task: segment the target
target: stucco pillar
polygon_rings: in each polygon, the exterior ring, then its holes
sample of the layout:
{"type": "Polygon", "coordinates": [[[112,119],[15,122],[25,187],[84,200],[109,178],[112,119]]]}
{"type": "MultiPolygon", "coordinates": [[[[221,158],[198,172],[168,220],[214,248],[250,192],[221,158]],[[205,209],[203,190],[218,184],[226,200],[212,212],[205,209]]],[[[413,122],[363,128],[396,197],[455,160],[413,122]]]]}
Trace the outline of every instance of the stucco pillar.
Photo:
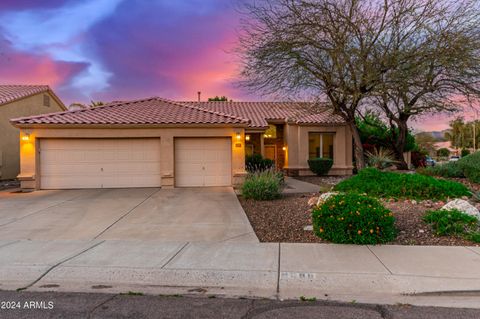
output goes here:
{"type": "Polygon", "coordinates": [[[261,154],[263,158],[265,156],[264,147],[264,134],[262,133],[260,133],[260,144],[261,154]]]}
{"type": "Polygon", "coordinates": [[[174,155],[175,151],[174,146],[174,137],[170,134],[166,134],[160,138],[160,142],[161,148],[160,146],[161,158],[161,179],[162,177],[161,184],[162,188],[174,188],[174,155]]]}
{"type": "Polygon", "coordinates": [[[28,131],[21,130],[20,135],[20,173],[17,177],[20,181],[22,189],[33,189],[37,188],[36,181],[37,147],[38,142],[35,137],[35,135],[28,131]]]}

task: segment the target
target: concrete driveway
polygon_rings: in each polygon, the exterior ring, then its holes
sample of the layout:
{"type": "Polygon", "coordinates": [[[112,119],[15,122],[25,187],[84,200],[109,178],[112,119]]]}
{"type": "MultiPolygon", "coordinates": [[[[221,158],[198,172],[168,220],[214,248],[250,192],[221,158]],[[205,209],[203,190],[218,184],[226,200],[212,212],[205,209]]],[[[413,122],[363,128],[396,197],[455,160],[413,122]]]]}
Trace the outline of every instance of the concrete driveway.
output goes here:
{"type": "Polygon", "coordinates": [[[48,240],[86,240],[97,239],[183,241],[224,241],[259,242],[245,214],[236,197],[232,188],[220,187],[218,188],[192,188],[170,189],[146,188],[39,191],[31,193],[14,193],[6,191],[0,192],[0,240],[23,239],[48,240]]]}

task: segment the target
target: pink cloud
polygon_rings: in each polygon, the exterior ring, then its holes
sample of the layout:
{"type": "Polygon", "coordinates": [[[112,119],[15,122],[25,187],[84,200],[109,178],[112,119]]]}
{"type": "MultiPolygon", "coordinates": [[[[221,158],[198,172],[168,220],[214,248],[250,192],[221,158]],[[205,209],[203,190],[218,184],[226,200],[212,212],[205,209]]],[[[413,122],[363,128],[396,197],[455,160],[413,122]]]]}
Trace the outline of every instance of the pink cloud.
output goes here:
{"type": "Polygon", "coordinates": [[[55,88],[59,88],[66,84],[77,74],[85,69],[88,65],[83,63],[79,63],[60,61],[56,61],[47,55],[40,55],[23,52],[19,52],[14,50],[9,46],[9,42],[5,40],[0,40],[2,51],[0,54],[0,83],[7,84],[47,84],[55,88]]]}

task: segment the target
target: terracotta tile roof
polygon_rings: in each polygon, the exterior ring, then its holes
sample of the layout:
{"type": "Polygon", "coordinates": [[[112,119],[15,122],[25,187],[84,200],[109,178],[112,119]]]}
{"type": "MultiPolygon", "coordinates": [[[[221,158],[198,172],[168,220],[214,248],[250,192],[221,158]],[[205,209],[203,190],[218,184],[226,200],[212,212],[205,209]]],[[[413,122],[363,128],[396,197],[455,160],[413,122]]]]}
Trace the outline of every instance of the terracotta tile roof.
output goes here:
{"type": "Polygon", "coordinates": [[[182,103],[220,112],[234,115],[251,120],[249,127],[256,128],[263,128],[268,127],[268,120],[277,120],[300,124],[345,124],[344,120],[339,116],[333,114],[332,108],[325,104],[303,102],[224,102],[214,101],[216,102],[182,102],[182,103]]]}
{"type": "Polygon", "coordinates": [[[176,102],[156,97],[146,99],[130,101],[116,101],[99,107],[20,118],[11,120],[13,124],[23,125],[46,124],[66,124],[73,125],[77,124],[120,125],[129,124],[133,125],[152,124],[247,124],[251,128],[264,129],[268,127],[268,122],[276,121],[300,124],[344,124],[343,120],[339,115],[334,115],[332,109],[325,105],[302,102],[176,102]]]}
{"type": "Polygon", "coordinates": [[[14,101],[34,95],[40,93],[49,92],[62,108],[66,110],[66,108],[62,101],[55,95],[48,85],[0,85],[0,105],[6,104],[14,101]]]}
{"type": "Polygon", "coordinates": [[[49,91],[50,90],[49,86],[45,85],[0,85],[0,105],[4,104],[23,98],[40,93],[49,91]]]}
{"type": "Polygon", "coordinates": [[[89,124],[96,125],[127,125],[170,124],[248,124],[249,120],[217,111],[209,110],[191,105],[187,105],[155,97],[151,98],[124,102],[116,102],[94,108],[54,113],[14,119],[10,120],[13,124],[20,125],[51,124],[68,125],[89,124]]]}

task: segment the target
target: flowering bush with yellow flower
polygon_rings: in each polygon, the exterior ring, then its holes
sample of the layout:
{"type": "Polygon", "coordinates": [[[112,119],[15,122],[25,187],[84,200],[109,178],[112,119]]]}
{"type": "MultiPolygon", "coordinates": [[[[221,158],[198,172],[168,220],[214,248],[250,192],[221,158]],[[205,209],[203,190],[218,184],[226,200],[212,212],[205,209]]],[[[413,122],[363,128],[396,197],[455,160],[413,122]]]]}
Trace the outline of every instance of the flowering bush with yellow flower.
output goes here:
{"type": "Polygon", "coordinates": [[[321,238],[335,243],[350,244],[380,244],[395,240],[396,234],[393,213],[387,209],[376,199],[362,195],[350,193],[346,194],[341,193],[330,197],[321,205],[315,208],[312,213],[314,232],[321,238]]]}

